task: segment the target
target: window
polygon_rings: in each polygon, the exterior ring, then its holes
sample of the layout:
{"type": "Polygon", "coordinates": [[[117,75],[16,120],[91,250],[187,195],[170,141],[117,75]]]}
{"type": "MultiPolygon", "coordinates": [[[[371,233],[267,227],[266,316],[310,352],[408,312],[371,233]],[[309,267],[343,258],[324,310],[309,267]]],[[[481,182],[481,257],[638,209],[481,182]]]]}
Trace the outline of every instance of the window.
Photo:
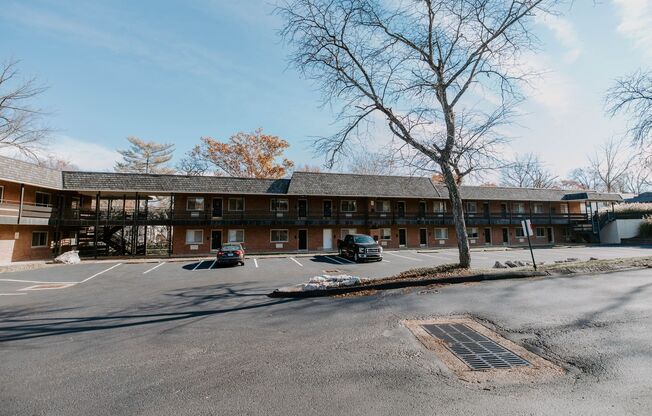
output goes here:
{"type": "Polygon", "coordinates": [[[356,201],[354,200],[342,200],[341,203],[341,211],[344,212],[356,212],[357,208],[356,201]]]}
{"type": "Polygon", "coordinates": [[[2,203],[4,198],[4,187],[2,186],[0,186],[0,203],[2,203]]]}
{"type": "Polygon", "coordinates": [[[533,207],[533,212],[536,214],[542,214],[544,213],[544,209],[543,204],[534,204],[533,207]]]}
{"type": "Polygon", "coordinates": [[[193,245],[198,244],[202,244],[203,242],[203,230],[187,230],[186,233],[186,244],[191,244],[193,245]]]}
{"type": "Polygon", "coordinates": [[[188,197],[187,200],[187,211],[203,211],[204,209],[204,198],[202,197],[188,197]]]}
{"type": "Polygon", "coordinates": [[[445,213],[446,211],[446,205],[445,201],[435,201],[434,204],[434,212],[437,213],[445,213]]]}
{"type": "Polygon", "coordinates": [[[474,239],[478,238],[479,234],[478,233],[478,228],[476,227],[469,227],[471,228],[467,228],[467,237],[473,239],[474,239]]]}
{"type": "Polygon", "coordinates": [[[382,213],[387,213],[391,211],[391,206],[390,201],[386,200],[381,200],[383,201],[376,201],[376,208],[377,212],[382,213]]]}
{"type": "Polygon", "coordinates": [[[466,208],[467,208],[466,212],[470,214],[475,214],[477,211],[477,206],[475,202],[467,202],[466,204],[466,208]]]}
{"type": "Polygon", "coordinates": [[[536,236],[539,237],[545,237],[545,228],[539,227],[537,227],[536,230],[536,236]]]}
{"type": "Polygon", "coordinates": [[[525,236],[524,232],[522,228],[516,228],[515,231],[515,235],[520,238],[525,237],[525,236]]]}
{"type": "Polygon", "coordinates": [[[271,208],[270,206],[271,211],[288,211],[289,209],[289,203],[287,199],[271,199],[271,208]]]}
{"type": "Polygon", "coordinates": [[[36,206],[39,206],[46,207],[50,206],[50,195],[49,193],[39,192],[37,190],[35,197],[35,202],[36,206]]]}
{"type": "Polygon", "coordinates": [[[383,240],[391,240],[391,228],[384,228],[380,230],[380,239],[383,240]]]}
{"type": "Polygon", "coordinates": [[[519,214],[525,213],[525,207],[524,203],[514,203],[513,206],[513,212],[519,214]]]}
{"type": "Polygon", "coordinates": [[[435,228],[435,239],[442,240],[448,239],[448,229],[446,228],[435,228]]]}
{"type": "Polygon", "coordinates": [[[560,212],[563,214],[568,214],[569,210],[568,205],[567,203],[562,203],[560,206],[560,212]]]}
{"type": "Polygon", "coordinates": [[[242,198],[229,198],[228,203],[228,210],[231,211],[244,211],[244,199],[242,198]]]}
{"type": "Polygon", "coordinates": [[[45,247],[48,245],[48,233],[45,231],[36,231],[32,233],[32,248],[45,247]]]}
{"type": "Polygon", "coordinates": [[[273,243],[281,243],[288,242],[288,230],[286,229],[272,229],[270,233],[270,242],[273,243]]]}
{"type": "Polygon", "coordinates": [[[237,230],[229,230],[228,233],[228,242],[231,243],[240,243],[244,242],[244,230],[240,229],[235,229],[237,230]]]}

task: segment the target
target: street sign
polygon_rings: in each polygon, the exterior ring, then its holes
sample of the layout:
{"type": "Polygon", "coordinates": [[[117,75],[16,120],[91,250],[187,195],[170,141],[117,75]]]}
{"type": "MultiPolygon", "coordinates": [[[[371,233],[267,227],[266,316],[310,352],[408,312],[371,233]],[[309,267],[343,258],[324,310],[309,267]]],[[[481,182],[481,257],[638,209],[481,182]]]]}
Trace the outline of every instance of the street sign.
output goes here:
{"type": "Polygon", "coordinates": [[[531,222],[529,219],[521,221],[522,228],[524,233],[527,237],[529,249],[530,251],[534,269],[536,272],[537,268],[537,267],[532,248],[530,236],[533,235],[532,226],[531,222]]]}

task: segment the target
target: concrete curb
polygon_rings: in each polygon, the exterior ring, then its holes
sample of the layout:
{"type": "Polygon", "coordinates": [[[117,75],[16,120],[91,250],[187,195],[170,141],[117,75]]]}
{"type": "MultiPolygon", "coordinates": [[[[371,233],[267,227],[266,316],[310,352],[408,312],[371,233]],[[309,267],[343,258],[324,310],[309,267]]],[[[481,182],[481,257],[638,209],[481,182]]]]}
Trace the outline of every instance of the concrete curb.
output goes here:
{"type": "Polygon", "coordinates": [[[341,287],[310,291],[298,291],[281,289],[277,289],[267,295],[271,298],[300,298],[321,297],[352,293],[370,290],[384,290],[411,287],[426,286],[434,284],[455,284],[486,281],[510,279],[549,276],[548,272],[528,271],[510,271],[499,273],[483,273],[465,276],[456,276],[441,278],[415,279],[406,279],[398,281],[371,283],[357,286],[341,287]]]}

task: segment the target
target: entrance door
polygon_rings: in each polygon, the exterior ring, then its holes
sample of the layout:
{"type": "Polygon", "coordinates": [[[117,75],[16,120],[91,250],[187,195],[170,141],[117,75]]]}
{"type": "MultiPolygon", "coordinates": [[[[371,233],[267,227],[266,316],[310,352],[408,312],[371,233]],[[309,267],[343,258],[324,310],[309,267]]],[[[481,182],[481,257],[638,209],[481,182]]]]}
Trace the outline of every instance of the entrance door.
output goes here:
{"type": "Polygon", "coordinates": [[[327,218],[330,218],[332,215],[332,201],[330,200],[324,200],[323,203],[323,216],[327,218]]]}
{"type": "Polygon", "coordinates": [[[399,229],[399,246],[404,247],[407,245],[406,229],[399,229]]]}
{"type": "Polygon", "coordinates": [[[405,202],[401,201],[397,203],[397,213],[399,218],[401,218],[405,217],[405,202]]]}
{"type": "Polygon", "coordinates": [[[308,250],[307,234],[307,230],[305,229],[301,229],[299,230],[298,231],[298,250],[308,250]]]}
{"type": "Polygon", "coordinates": [[[301,200],[298,200],[298,217],[306,217],[307,215],[307,200],[303,199],[299,199],[301,200]]]}
{"type": "Polygon", "coordinates": [[[504,244],[508,244],[509,242],[509,232],[507,228],[503,228],[502,231],[502,240],[504,244]]]}
{"type": "Polygon", "coordinates": [[[418,215],[420,218],[424,218],[426,213],[426,202],[424,201],[420,201],[419,204],[419,211],[418,215]]]}
{"type": "Polygon", "coordinates": [[[80,198],[74,196],[71,200],[71,209],[72,217],[75,219],[79,219],[80,211],[80,198]]]}
{"type": "Polygon", "coordinates": [[[223,215],[223,209],[222,198],[213,198],[212,201],[212,217],[222,217],[223,215]]]}
{"type": "Polygon", "coordinates": [[[485,228],[484,231],[484,238],[485,244],[491,244],[491,229],[489,228],[485,228]]]}
{"type": "Polygon", "coordinates": [[[420,245],[423,246],[427,246],[427,229],[422,228],[421,230],[420,228],[420,245]]]}
{"type": "Polygon", "coordinates": [[[552,243],[554,242],[554,238],[553,229],[551,228],[547,228],[547,235],[548,243],[552,243]]]}
{"type": "Polygon", "coordinates": [[[211,250],[213,251],[217,251],[221,249],[222,245],[222,231],[220,230],[212,230],[211,233],[211,250]]]}
{"type": "Polygon", "coordinates": [[[323,229],[323,250],[325,251],[332,250],[333,246],[333,240],[332,229],[323,229]]]}

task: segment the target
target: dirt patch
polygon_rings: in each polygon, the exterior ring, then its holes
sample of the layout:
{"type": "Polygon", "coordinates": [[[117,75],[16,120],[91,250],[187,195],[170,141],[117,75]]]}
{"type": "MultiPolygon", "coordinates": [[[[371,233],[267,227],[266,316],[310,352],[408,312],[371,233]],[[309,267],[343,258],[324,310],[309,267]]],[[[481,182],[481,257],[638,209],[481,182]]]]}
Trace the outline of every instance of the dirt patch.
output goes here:
{"type": "Polygon", "coordinates": [[[469,383],[477,383],[516,384],[540,382],[545,382],[565,374],[565,370],[551,362],[531,352],[519,345],[506,339],[470,317],[464,316],[462,317],[447,317],[418,320],[406,320],[402,322],[425,347],[434,352],[439,359],[462,381],[469,383]],[[427,324],[463,324],[507,349],[529,362],[529,366],[504,369],[492,369],[480,371],[471,370],[463,361],[450,351],[444,342],[430,335],[422,326],[427,324]]]}

